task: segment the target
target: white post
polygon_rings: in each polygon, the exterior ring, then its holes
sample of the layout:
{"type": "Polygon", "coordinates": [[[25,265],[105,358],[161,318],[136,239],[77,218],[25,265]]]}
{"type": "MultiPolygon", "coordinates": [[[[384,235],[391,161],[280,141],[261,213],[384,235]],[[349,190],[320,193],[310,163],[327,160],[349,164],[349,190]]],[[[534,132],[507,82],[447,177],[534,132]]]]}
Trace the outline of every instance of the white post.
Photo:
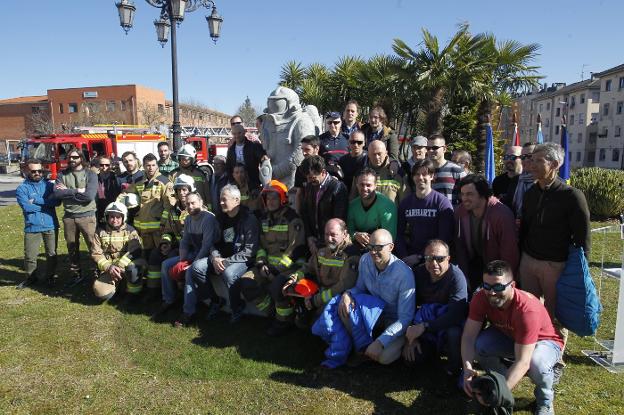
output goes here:
{"type": "MultiPolygon", "coordinates": [[[[613,346],[612,365],[624,364],[624,250],[623,248],[622,257],[622,267],[620,270],[618,305],[616,320],[615,336],[613,346]]],[[[620,233],[623,240],[624,238],[624,224],[620,224],[620,233]]]]}

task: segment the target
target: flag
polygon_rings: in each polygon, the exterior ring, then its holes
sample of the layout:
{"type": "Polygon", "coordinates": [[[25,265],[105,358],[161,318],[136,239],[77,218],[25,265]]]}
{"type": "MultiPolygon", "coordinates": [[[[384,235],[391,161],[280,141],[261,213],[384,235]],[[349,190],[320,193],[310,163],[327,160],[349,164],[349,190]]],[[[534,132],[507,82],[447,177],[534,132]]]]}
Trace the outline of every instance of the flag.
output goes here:
{"type": "Polygon", "coordinates": [[[514,128],[512,140],[511,146],[520,146],[520,139],[518,125],[517,123],[514,123],[514,128]]]}
{"type": "Polygon", "coordinates": [[[562,124],[561,129],[561,146],[564,152],[564,160],[563,164],[559,167],[559,175],[564,182],[569,182],[570,176],[570,163],[568,149],[568,137],[567,128],[566,124],[562,124]]]}
{"type": "Polygon", "coordinates": [[[486,137],[485,160],[485,176],[489,184],[491,185],[495,177],[495,173],[494,150],[493,135],[492,128],[490,123],[485,123],[486,137]]]}
{"type": "Polygon", "coordinates": [[[537,144],[543,144],[544,140],[542,130],[541,122],[538,122],[537,133],[537,144]]]}

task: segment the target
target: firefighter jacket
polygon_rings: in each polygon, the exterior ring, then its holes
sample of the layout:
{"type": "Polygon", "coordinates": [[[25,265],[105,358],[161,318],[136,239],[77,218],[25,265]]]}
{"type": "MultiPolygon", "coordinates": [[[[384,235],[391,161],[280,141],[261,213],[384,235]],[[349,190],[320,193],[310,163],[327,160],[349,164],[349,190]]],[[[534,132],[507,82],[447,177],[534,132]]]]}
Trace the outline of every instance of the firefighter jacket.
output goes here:
{"type": "Polygon", "coordinates": [[[176,205],[166,207],[162,213],[160,223],[162,235],[161,238],[161,243],[166,241],[176,246],[182,237],[182,233],[184,228],[184,222],[189,213],[180,207],[179,203],[174,204],[176,205]]]}
{"type": "MultiPolygon", "coordinates": [[[[376,191],[383,194],[393,202],[398,205],[406,192],[406,186],[404,178],[403,179],[404,174],[402,169],[397,161],[386,157],[386,159],[381,166],[376,167],[371,164],[368,158],[366,159],[364,167],[368,167],[374,170],[377,174],[377,182],[376,191]]],[[[358,196],[357,183],[357,174],[353,181],[350,196],[350,201],[358,196]]]]}
{"type": "MultiPolygon", "coordinates": [[[[212,203],[211,192],[210,188],[211,176],[209,173],[201,169],[195,165],[193,165],[189,168],[185,168],[181,166],[173,170],[169,175],[169,180],[174,183],[177,176],[184,174],[191,176],[194,180],[197,193],[202,197],[205,206],[212,212],[214,211],[212,203]]],[[[214,202],[218,204],[218,200],[214,202]]]]}
{"type": "Polygon", "coordinates": [[[126,193],[136,193],[139,198],[140,207],[134,218],[133,226],[141,233],[159,232],[162,214],[166,207],[170,206],[175,203],[175,199],[171,182],[164,175],[158,175],[151,179],[146,178],[137,183],[133,184],[127,189],[126,193]]]}
{"type": "Polygon", "coordinates": [[[141,241],[137,231],[131,226],[124,223],[117,231],[107,224],[102,227],[98,227],[95,234],[91,251],[92,258],[101,272],[106,272],[111,265],[115,265],[124,270],[130,264],[135,260],[141,258],[142,248],[141,241]]]}
{"type": "Polygon", "coordinates": [[[292,208],[286,206],[281,208],[274,212],[267,212],[262,215],[260,219],[261,224],[260,247],[256,255],[256,266],[267,265],[274,275],[293,269],[301,265],[306,251],[305,235],[302,220],[292,208]]]}
{"type": "Polygon", "coordinates": [[[355,285],[358,275],[358,267],[360,256],[360,250],[351,243],[349,238],[333,252],[327,247],[321,247],[318,251],[316,255],[312,255],[307,265],[296,273],[299,279],[309,275],[319,283],[319,292],[313,296],[313,303],[316,308],[324,307],[333,297],[340,294],[346,290],[351,288],[355,285]]]}

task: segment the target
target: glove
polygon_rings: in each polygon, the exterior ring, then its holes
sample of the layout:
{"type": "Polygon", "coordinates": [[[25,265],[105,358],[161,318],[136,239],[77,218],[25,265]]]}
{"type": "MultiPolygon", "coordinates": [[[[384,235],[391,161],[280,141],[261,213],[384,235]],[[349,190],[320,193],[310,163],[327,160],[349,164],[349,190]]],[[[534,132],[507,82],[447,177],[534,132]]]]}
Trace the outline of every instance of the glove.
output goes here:
{"type": "Polygon", "coordinates": [[[177,281],[184,281],[184,276],[186,271],[191,265],[190,261],[185,260],[178,262],[173,266],[169,269],[169,276],[172,280],[177,281]]]}

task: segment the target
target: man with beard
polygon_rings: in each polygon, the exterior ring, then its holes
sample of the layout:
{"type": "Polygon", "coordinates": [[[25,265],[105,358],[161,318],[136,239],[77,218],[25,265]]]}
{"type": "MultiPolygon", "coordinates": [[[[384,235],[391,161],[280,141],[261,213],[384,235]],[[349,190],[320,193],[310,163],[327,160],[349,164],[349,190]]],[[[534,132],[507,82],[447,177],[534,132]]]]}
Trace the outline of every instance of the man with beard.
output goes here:
{"type": "Polygon", "coordinates": [[[396,255],[411,266],[421,262],[425,247],[428,241],[434,239],[440,239],[449,245],[453,238],[454,218],[453,208],[450,201],[440,193],[432,190],[435,169],[431,160],[425,159],[419,159],[413,164],[411,176],[414,184],[414,192],[402,200],[398,209],[396,255]]]}
{"type": "Polygon", "coordinates": [[[278,335],[286,331],[292,323],[294,316],[294,311],[288,298],[283,295],[283,288],[289,277],[302,263],[306,252],[305,237],[303,230],[303,222],[293,209],[287,206],[287,187],[277,180],[272,180],[269,185],[263,190],[261,195],[265,208],[260,218],[261,227],[260,240],[260,246],[256,255],[254,267],[243,275],[240,281],[242,291],[246,300],[254,303],[259,310],[270,315],[275,314],[275,320],[268,332],[271,335],[278,335]]]}
{"type": "Polygon", "coordinates": [[[563,347],[563,339],[555,329],[546,309],[539,299],[527,292],[516,288],[511,268],[505,261],[495,260],[488,264],[483,275],[482,289],[475,295],[470,303],[468,318],[465,324],[462,338],[463,386],[466,393],[472,397],[471,381],[477,374],[472,365],[476,360],[483,369],[497,372],[505,376],[508,388],[512,390],[527,373],[535,387],[534,392],[536,399],[535,415],[554,415],[553,366],[559,361],[563,347]],[[482,331],[486,320],[490,323],[487,329],[482,331]]]}
{"type": "MultiPolygon", "coordinates": [[[[184,222],[184,228],[182,232],[182,238],[180,242],[178,263],[182,264],[186,269],[184,273],[184,297],[183,314],[173,323],[177,327],[183,327],[191,323],[195,316],[198,302],[202,300],[208,290],[207,286],[211,286],[204,271],[202,280],[192,275],[196,264],[205,269],[212,247],[220,239],[220,230],[215,215],[205,209],[200,195],[196,193],[189,193],[186,197],[186,210],[188,214],[184,222]]],[[[168,280],[170,267],[176,263],[173,259],[164,262],[161,271],[163,282],[167,277],[167,282],[163,287],[163,297],[164,303],[161,307],[160,312],[164,312],[173,305],[175,298],[175,288],[172,282],[168,280]]]]}
{"type": "Polygon", "coordinates": [[[46,256],[46,277],[48,285],[53,285],[56,277],[55,273],[57,261],[57,255],[58,231],[59,225],[55,209],[60,203],[52,197],[54,190],[54,184],[43,179],[43,170],[40,160],[32,159],[27,161],[27,178],[16,188],[16,195],[17,201],[22,210],[24,218],[24,267],[27,278],[16,287],[21,289],[38,283],[37,263],[41,241],[43,240],[46,256]]]}
{"type": "Polygon", "coordinates": [[[171,155],[171,151],[168,142],[163,141],[158,144],[158,151],[159,159],[158,164],[161,174],[167,176],[175,169],[179,166],[178,162],[172,159],[171,155]]]}
{"type": "Polygon", "coordinates": [[[369,113],[369,122],[365,124],[361,127],[361,131],[364,132],[366,139],[366,147],[369,153],[371,152],[368,148],[373,141],[378,140],[384,142],[384,147],[387,151],[392,159],[398,159],[399,147],[397,135],[389,126],[385,125],[387,121],[387,117],[384,109],[380,106],[374,106],[369,113]]]}
{"type": "Polygon", "coordinates": [[[81,272],[79,242],[81,234],[87,244],[89,251],[91,251],[96,227],[96,206],[95,197],[97,192],[98,180],[97,175],[89,169],[82,153],[78,148],[72,148],[67,152],[68,168],[58,174],[54,189],[54,198],[62,200],[64,208],[64,234],[67,246],[70,263],[70,271],[72,278],[68,286],[73,286],[83,281],[86,276],[81,272]]]}
{"type": "Polygon", "coordinates": [[[511,199],[508,195],[510,186],[513,179],[522,173],[522,168],[521,155],[522,147],[518,146],[509,146],[503,158],[505,171],[494,179],[492,183],[492,191],[493,195],[503,202],[509,207],[512,208],[506,201],[511,199]]]}
{"type": "Polygon", "coordinates": [[[117,199],[121,191],[119,183],[112,170],[111,159],[107,157],[101,156],[99,160],[98,187],[97,189],[96,204],[97,209],[96,213],[97,223],[99,224],[104,222],[104,210],[108,205],[117,199]]]}
{"type": "MultiPolygon", "coordinates": [[[[375,140],[368,146],[368,156],[365,166],[373,170],[377,177],[377,191],[385,196],[397,205],[403,197],[405,190],[405,185],[403,177],[403,172],[398,161],[390,158],[385,143],[380,140],[375,140]]],[[[355,182],[352,187],[350,195],[352,199],[356,197],[358,192],[357,185],[355,182]]]]}
{"type": "Polygon", "coordinates": [[[140,164],[136,154],[132,151],[127,151],[122,154],[121,159],[126,171],[116,177],[122,190],[131,184],[138,182],[144,178],[144,172],[140,168],[140,164]]]}
{"type": "Polygon", "coordinates": [[[397,211],[396,206],[392,201],[382,194],[376,191],[377,185],[377,176],[374,170],[367,168],[363,168],[357,177],[356,183],[359,196],[352,200],[349,205],[347,222],[348,224],[349,233],[353,238],[356,246],[363,250],[365,250],[370,241],[370,237],[373,232],[378,229],[387,229],[394,239],[396,234],[397,224],[397,211]]]}

